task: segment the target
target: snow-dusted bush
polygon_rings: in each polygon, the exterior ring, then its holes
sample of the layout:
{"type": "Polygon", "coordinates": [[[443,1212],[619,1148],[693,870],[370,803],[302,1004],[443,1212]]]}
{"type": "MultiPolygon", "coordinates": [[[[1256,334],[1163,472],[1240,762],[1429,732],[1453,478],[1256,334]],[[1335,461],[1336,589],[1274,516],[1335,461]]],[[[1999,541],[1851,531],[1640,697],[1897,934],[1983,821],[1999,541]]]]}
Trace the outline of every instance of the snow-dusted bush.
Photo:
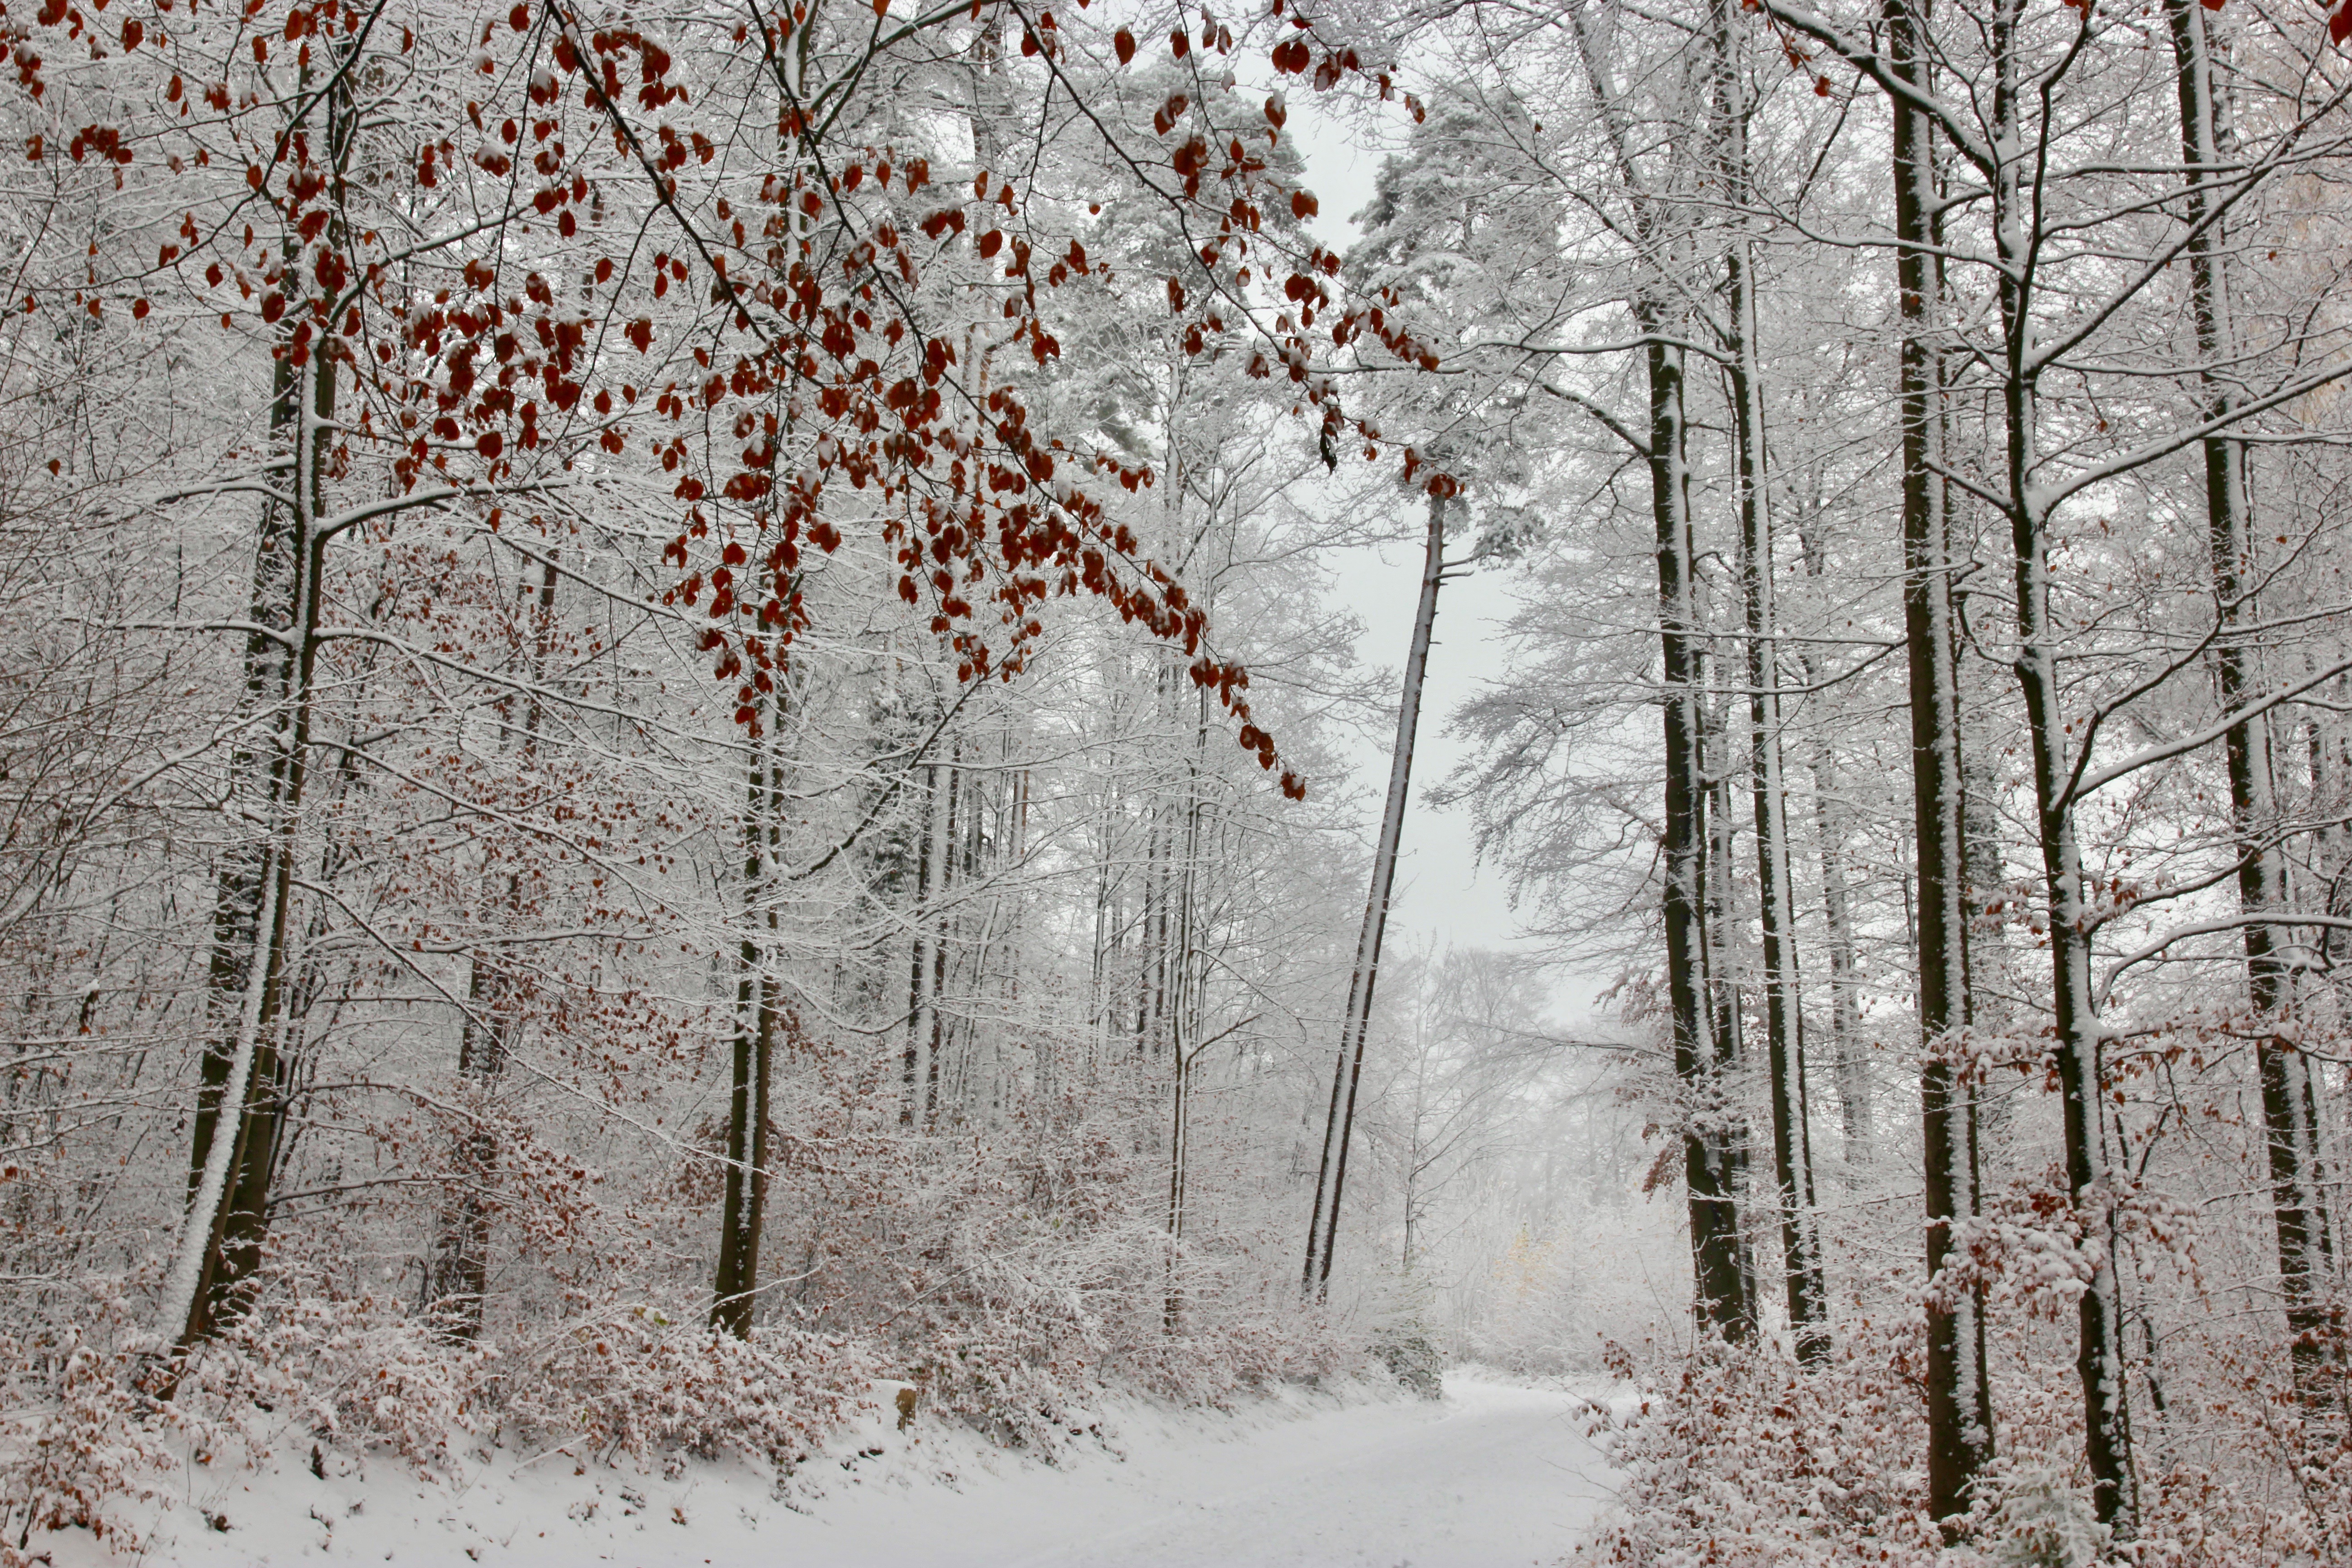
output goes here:
{"type": "Polygon", "coordinates": [[[119,1551],[137,1552],[142,1540],[110,1512],[110,1505],[125,1499],[143,1500],[154,1497],[160,1476],[173,1458],[159,1402],[136,1385],[134,1366],[126,1356],[93,1345],[79,1328],[36,1352],[16,1337],[0,1335],[0,1366],[8,1373],[5,1396],[10,1408],[0,1421],[0,1568],[24,1568],[46,1559],[35,1544],[36,1533],[71,1528],[86,1529],[119,1551]]]}
{"type": "Polygon", "coordinates": [[[2001,1500],[1976,1532],[1995,1568],[2088,1568],[2105,1552],[2114,1532],[2097,1521],[2089,1500],[2066,1468],[2046,1459],[2033,1458],[2012,1464],[1994,1479],[2001,1500]]]}
{"type": "Polygon", "coordinates": [[[1635,1568],[1696,1568],[1696,1564],[1882,1565],[1912,1568],[2082,1568],[2113,1560],[2158,1568],[2234,1568],[2253,1563],[2322,1568],[2346,1561],[2345,1447],[2325,1422],[2291,1425],[2306,1447],[2301,1466],[2267,1465],[2259,1450],[2260,1412],[2285,1413],[2275,1396],[2248,1405],[2216,1382],[2202,1411],[2148,1416],[2137,1535],[2118,1548],[2093,1512],[2077,1402],[2068,1397],[2071,1364],[2033,1355],[2030,1337],[2011,1330],[1995,1363],[1996,1451],[1957,1544],[1947,1548],[1927,1510],[1923,1319],[1886,1325],[1845,1324],[1828,1364],[1806,1370],[1777,1348],[1737,1348],[1711,1340],[1695,1351],[1644,1356],[1612,1346],[1612,1369],[1641,1389],[1635,1407],[1622,1415],[1596,1406],[1591,1421],[1626,1476],[1619,1508],[1576,1560],[1635,1568]]]}
{"type": "Polygon", "coordinates": [[[821,1443],[848,1399],[866,1384],[868,1363],[856,1345],[787,1328],[762,1326],[745,1341],[642,1307],[570,1327],[541,1353],[519,1357],[509,1370],[509,1414],[542,1443],[573,1443],[580,1456],[625,1454],[675,1465],[678,1456],[739,1454],[788,1474],[821,1443]]]}
{"type": "Polygon", "coordinates": [[[1909,1382],[1925,1352],[1924,1335],[1916,1323],[1847,1335],[1827,1366],[1808,1373],[1776,1352],[1745,1351],[1711,1341],[1692,1352],[1646,1360],[1622,1346],[1611,1346],[1611,1370],[1642,1389],[1636,1406],[1622,1415],[1596,1407],[1593,1421],[1626,1477],[1622,1510],[1581,1552],[1579,1561],[1651,1568],[1684,1568],[1692,1564],[1924,1563],[1932,1561],[1938,1541],[1926,1512],[1925,1422],[1909,1382]]]}

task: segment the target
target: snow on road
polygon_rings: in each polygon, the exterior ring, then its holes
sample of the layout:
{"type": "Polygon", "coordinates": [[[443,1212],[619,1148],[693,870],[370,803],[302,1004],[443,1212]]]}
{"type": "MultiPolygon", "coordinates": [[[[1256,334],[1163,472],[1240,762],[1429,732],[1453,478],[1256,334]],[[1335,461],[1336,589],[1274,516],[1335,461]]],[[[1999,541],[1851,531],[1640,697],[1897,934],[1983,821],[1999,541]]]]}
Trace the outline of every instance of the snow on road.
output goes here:
{"type": "Polygon", "coordinates": [[[1441,1403],[1411,1402],[1329,1412],[1237,1440],[1137,1458],[1124,1506],[1027,1555],[941,1554],[940,1564],[1001,1563],[1025,1568],[1157,1568],[1211,1563],[1286,1565],[1362,1564],[1388,1568],[1494,1568],[1558,1562],[1605,1500],[1606,1467],[1586,1436],[1580,1401],[1565,1394],[1455,1376],[1441,1403]]]}
{"type": "MultiPolygon", "coordinates": [[[[418,1480],[390,1458],[330,1463],[324,1480],[293,1457],[274,1470],[184,1479],[176,1506],[137,1521],[152,1532],[145,1562],[179,1564],[357,1563],[743,1568],[1502,1568],[1558,1563],[1606,1501],[1611,1474],[1586,1434],[1580,1398],[1455,1373],[1442,1401],[1285,1394],[1228,1415],[1127,1403],[1106,1411],[1104,1443],[1079,1441],[1054,1467],[992,1448],[961,1429],[896,1430],[887,1388],[800,1478],[788,1502],[745,1467],[692,1466],[675,1479],[552,1456],[497,1455],[456,1487],[418,1480]]],[[[47,1539],[58,1568],[125,1562],[72,1531],[47,1539]]]]}

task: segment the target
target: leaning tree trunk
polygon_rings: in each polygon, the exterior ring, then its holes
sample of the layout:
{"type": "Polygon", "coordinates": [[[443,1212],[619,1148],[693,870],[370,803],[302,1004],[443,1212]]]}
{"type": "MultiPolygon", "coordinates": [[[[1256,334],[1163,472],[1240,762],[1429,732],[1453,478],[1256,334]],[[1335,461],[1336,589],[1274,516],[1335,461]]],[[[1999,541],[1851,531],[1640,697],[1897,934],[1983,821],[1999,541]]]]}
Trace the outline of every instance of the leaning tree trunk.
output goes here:
{"type": "MultiPolygon", "coordinates": [[[[1924,1054],[1921,1079],[1928,1335],[1929,1511],[1951,1531],[1969,1507],[1979,1475],[1992,1457],[1993,1436],[1980,1285],[1952,1286],[1954,1226],[1978,1212],[1976,1098],[1945,1048],[1952,1031],[1968,1025],[1965,829],[1946,487],[1941,481],[1941,356],[1933,341],[1940,279],[1931,119],[1916,106],[1892,104],[1897,281],[1903,331],[1899,374],[1906,632],[1912,742],[1913,823],[1916,853],[1918,1011],[1924,1054]]],[[[1900,79],[1924,90],[1927,85],[1920,18],[1906,0],[1891,0],[1885,9],[1890,65],[1900,79]]]]}
{"type": "Polygon", "coordinates": [[[1403,682],[1390,775],[1368,896],[1342,1026],[1302,1279],[1302,1291],[1320,1300],[1327,1296],[1370,1016],[1402,827],[1419,710],[1444,565],[1445,480],[1432,479],[1425,539],[1424,566],[1403,682]]]}
{"type": "Polygon", "coordinates": [[[215,996],[234,1008],[233,1034],[207,1051],[200,1084],[189,1205],[168,1275],[158,1323],[182,1352],[206,1339],[241,1308],[257,1270],[267,1230],[269,1184],[284,1121],[285,1066],[278,1046],[285,1001],[289,912],[309,757],[326,537],[319,528],[335,395],[333,362],[319,353],[297,366],[290,354],[280,360],[271,423],[293,459],[289,493],[268,509],[257,547],[257,634],[247,644],[248,701],[278,711],[265,758],[232,757],[233,788],[241,783],[262,829],[256,851],[233,858],[218,884],[211,979],[215,996]]]}
{"type": "MultiPolygon", "coordinates": [[[[207,1338],[241,1307],[259,1266],[268,1221],[268,1194],[283,1124],[287,1074],[278,1046],[286,995],[289,909],[309,750],[326,533],[320,529],[338,385],[333,358],[298,346],[294,329],[310,312],[290,297],[275,363],[269,420],[272,449],[289,458],[288,489],[265,505],[256,547],[252,621],[245,655],[245,706],[255,720],[275,713],[261,757],[239,747],[230,757],[230,794],[261,826],[254,844],[232,851],[217,879],[208,989],[222,1034],[207,1046],[202,1063],[192,1146],[187,1212],[166,1282],[158,1325],[181,1352],[207,1338]]],[[[338,195],[357,122],[339,71],[324,100],[329,172],[338,195]]],[[[300,245],[290,233],[285,241],[286,290],[295,289],[300,245]]]]}
{"type": "MultiPolygon", "coordinates": [[[[2256,1049],[2281,1275],[2295,1389],[2307,1406],[2324,1400],[2328,1352],[2328,1314],[2320,1299],[2328,1270],[2329,1225],[2318,1176],[2316,1100],[2308,1060],[2279,1029],[2287,1007],[2287,976],[2273,929],[2257,918],[2285,904],[2277,847],[2266,838],[2272,816],[2268,721],[2259,717],[2231,725],[2224,739],[2238,858],[2238,886],[2250,1000],[2259,1032],[2256,1049]]],[[[2222,172],[2226,125],[2215,98],[2209,36],[2202,6],[2189,0],[2166,0],[2176,68],[2187,193],[2191,299],[2200,353],[2201,415],[2218,426],[2231,413],[2230,391],[2217,370],[2234,351],[2225,258],[2213,209],[2222,172]]],[[[2245,707],[2258,685],[2240,626],[2256,618],[2250,583],[2253,552],[2244,443],[2216,433],[2202,442],[2210,556],[2219,633],[2212,647],[2220,700],[2225,712],[2245,707]]]]}

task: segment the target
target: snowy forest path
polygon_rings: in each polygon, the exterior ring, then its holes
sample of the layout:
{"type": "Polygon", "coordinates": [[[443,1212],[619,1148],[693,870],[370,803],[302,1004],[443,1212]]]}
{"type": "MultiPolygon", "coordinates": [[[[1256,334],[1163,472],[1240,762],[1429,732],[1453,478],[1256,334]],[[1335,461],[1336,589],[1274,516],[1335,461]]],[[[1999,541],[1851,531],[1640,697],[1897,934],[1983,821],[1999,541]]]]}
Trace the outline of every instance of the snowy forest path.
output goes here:
{"type": "Polygon", "coordinates": [[[1237,1440],[1176,1453],[1135,1457],[1134,1489],[1168,1499],[1156,1511],[1109,1532],[1072,1541],[1015,1562],[1023,1568],[1170,1568],[1179,1564],[1365,1564],[1389,1568],[1487,1568],[1559,1561],[1607,1499],[1608,1468],[1586,1432],[1583,1401],[1575,1395],[1457,1374],[1447,1379],[1444,1399],[1331,1411],[1237,1440]]]}

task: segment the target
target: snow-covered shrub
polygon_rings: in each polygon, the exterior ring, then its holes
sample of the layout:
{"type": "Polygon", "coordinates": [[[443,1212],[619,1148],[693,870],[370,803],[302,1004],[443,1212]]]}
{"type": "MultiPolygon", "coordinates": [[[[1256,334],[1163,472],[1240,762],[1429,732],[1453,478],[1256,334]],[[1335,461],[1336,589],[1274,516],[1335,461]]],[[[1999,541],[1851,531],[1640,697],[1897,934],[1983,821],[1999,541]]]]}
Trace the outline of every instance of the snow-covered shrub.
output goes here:
{"type": "Polygon", "coordinates": [[[1619,1417],[1596,1408],[1593,1424],[1626,1476],[1619,1507],[1577,1561],[1639,1568],[1690,1568],[1696,1564],[1865,1564],[2078,1568],[2116,1560],[2155,1568],[2333,1567],[2347,1559],[2347,1445],[2328,1422],[2305,1423],[2285,1393],[2253,1377],[2233,1392],[2224,1378],[2175,1362],[2175,1395],[2193,1370],[2210,1395],[2199,1409],[2140,1410],[2139,1523],[2130,1542],[2114,1544],[2092,1511],[2074,1374],[2054,1327],[2003,1321],[1993,1333],[1996,1453],[1958,1548],[1945,1549],[1927,1510],[1923,1319],[1885,1327],[1860,1321],[1841,1324],[1829,1364],[1808,1371],[1774,1347],[1738,1348],[1712,1340],[1696,1351],[1643,1357],[1612,1346],[1612,1370],[1643,1389],[1635,1410],[1619,1417]],[[2303,1444],[2299,1466],[2262,1451],[2263,1441],[2303,1444]]]}
{"type": "Polygon", "coordinates": [[[1373,1336],[1370,1348],[1373,1355],[1402,1385],[1422,1398],[1434,1400],[1443,1397],[1441,1356],[1425,1331],[1420,1324],[1409,1321],[1384,1328],[1373,1336]]]}
{"type": "Polygon", "coordinates": [[[137,1552],[141,1536],[122,1524],[111,1505],[154,1497],[157,1477],[171,1459],[167,1414],[154,1396],[137,1386],[133,1358],[93,1344],[81,1328],[73,1327],[53,1344],[35,1346],[14,1335],[0,1333],[0,1373],[5,1373],[8,1411],[0,1417],[0,1568],[22,1568],[47,1560],[34,1542],[37,1532],[82,1528],[118,1550],[137,1552]]]}
{"type": "Polygon", "coordinates": [[[625,1453],[637,1458],[738,1454],[789,1473],[822,1441],[846,1401],[866,1384],[866,1366],[853,1346],[788,1328],[761,1327],[746,1342],[643,1307],[568,1329],[545,1354],[513,1368],[509,1412],[545,1442],[577,1439],[581,1455],[625,1453]]]}
{"type": "Polygon", "coordinates": [[[495,1426],[499,1415],[485,1396],[485,1383],[499,1361],[492,1347],[450,1339],[396,1302],[371,1296],[343,1297],[314,1270],[289,1268],[277,1259],[249,1312],[192,1357],[175,1404],[190,1406],[200,1400],[224,1421],[249,1421],[256,1411],[273,1414],[268,1430],[291,1432],[298,1420],[316,1440],[386,1448],[422,1471],[446,1467],[452,1444],[463,1435],[495,1426]]]}
{"type": "Polygon", "coordinates": [[[1864,1326],[1841,1339],[1829,1364],[1809,1372],[1772,1349],[1747,1350],[1710,1341],[1696,1351],[1646,1363],[1625,1347],[1611,1346],[1612,1372],[1643,1387],[1637,1408],[1622,1417],[1596,1408],[1594,1420],[1615,1463],[1626,1472],[1622,1509],[1580,1552],[1578,1562],[1640,1568],[1685,1568],[1691,1564],[1929,1563],[1941,1544],[1926,1513],[1925,1423],[1908,1380],[1924,1359],[1924,1330],[1916,1321],[1890,1329],[1864,1326]]]}
{"type": "Polygon", "coordinates": [[[2111,1541],[2112,1530],[2097,1521],[2090,1499],[2068,1468],[2035,1458],[2015,1464],[1992,1479],[2000,1500],[1976,1532],[1990,1560],[2000,1568],[2086,1568],[2097,1561],[2111,1541]]]}

